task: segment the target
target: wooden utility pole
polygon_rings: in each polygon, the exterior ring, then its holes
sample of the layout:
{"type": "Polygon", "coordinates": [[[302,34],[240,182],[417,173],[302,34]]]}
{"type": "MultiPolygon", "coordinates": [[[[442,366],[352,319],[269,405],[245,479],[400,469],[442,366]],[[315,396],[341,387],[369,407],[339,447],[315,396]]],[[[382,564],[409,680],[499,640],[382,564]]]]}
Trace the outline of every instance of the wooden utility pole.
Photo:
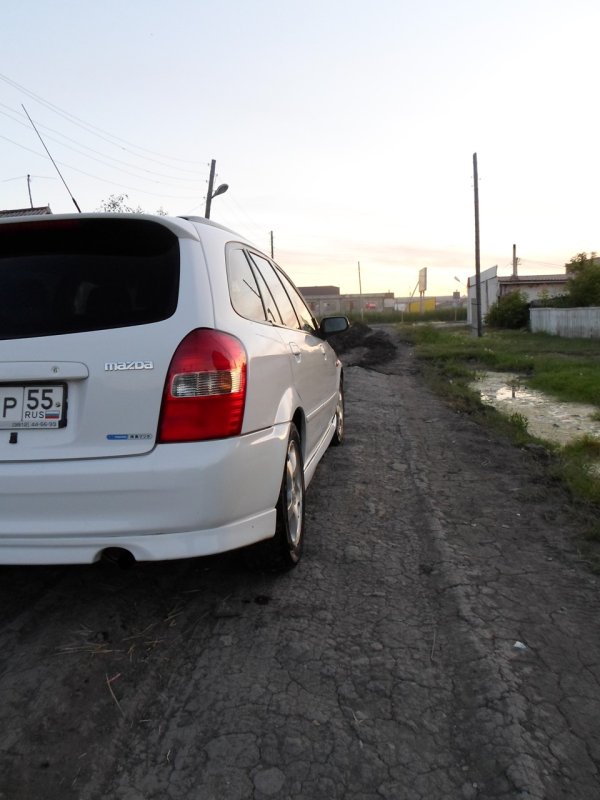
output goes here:
{"type": "Polygon", "coordinates": [[[206,199],[205,218],[210,219],[211,204],[213,198],[226,192],[229,188],[228,184],[220,184],[215,190],[214,187],[216,162],[213,158],[211,162],[208,190],[206,199]]]}
{"type": "Polygon", "coordinates": [[[359,292],[361,311],[361,321],[364,321],[364,313],[362,292],[361,273],[360,266],[360,262],[358,262],[358,272],[359,288],[359,292]]]}
{"type": "Polygon", "coordinates": [[[272,260],[274,257],[274,248],[273,231],[270,231],[270,253],[272,260]]]}
{"type": "Polygon", "coordinates": [[[211,203],[213,194],[214,178],[215,176],[216,160],[213,159],[211,162],[210,174],[209,178],[208,189],[206,200],[205,213],[205,218],[208,219],[210,218],[211,203]]]}
{"type": "Polygon", "coordinates": [[[477,332],[478,338],[482,336],[481,292],[480,270],[480,240],[479,217],[479,206],[478,175],[477,154],[473,153],[474,190],[475,231],[475,251],[476,273],[476,296],[477,318],[477,332]]]}
{"type": "Polygon", "coordinates": [[[518,261],[516,253],[516,244],[513,244],[513,269],[512,274],[513,278],[517,278],[518,276],[518,261]]]}

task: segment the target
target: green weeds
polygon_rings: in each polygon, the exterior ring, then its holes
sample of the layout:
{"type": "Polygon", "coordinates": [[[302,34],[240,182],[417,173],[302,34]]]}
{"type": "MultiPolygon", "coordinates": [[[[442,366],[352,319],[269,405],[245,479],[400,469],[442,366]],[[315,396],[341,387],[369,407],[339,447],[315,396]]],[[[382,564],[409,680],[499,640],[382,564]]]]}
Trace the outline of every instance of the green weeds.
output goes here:
{"type": "MultiPolygon", "coordinates": [[[[558,401],[586,403],[598,407],[595,418],[600,419],[600,340],[567,339],[524,331],[486,330],[480,339],[467,328],[446,330],[441,326],[404,326],[401,330],[406,339],[413,342],[424,373],[432,388],[457,410],[468,414],[518,445],[542,444],[551,455],[550,474],[565,486],[574,502],[591,512],[590,520],[600,511],[600,440],[587,436],[562,447],[534,438],[528,431],[527,419],[520,414],[505,416],[482,403],[478,392],[471,390],[470,385],[482,371],[514,372],[526,380],[527,385],[554,397],[558,401]]],[[[592,568],[600,572],[600,523],[592,522],[584,532],[582,549],[592,568]]]]}
{"type": "Polygon", "coordinates": [[[362,313],[354,311],[347,314],[351,322],[362,322],[366,324],[390,323],[397,324],[425,324],[435,322],[444,322],[448,323],[455,322],[464,323],[467,318],[467,311],[466,306],[450,307],[442,307],[422,312],[403,312],[392,310],[387,310],[383,312],[375,311],[366,311],[362,313]]]}
{"type": "Polygon", "coordinates": [[[522,331],[489,331],[480,338],[475,336],[466,328],[448,331],[439,326],[425,326],[401,329],[417,346],[417,354],[422,361],[434,363],[435,369],[444,369],[447,362],[453,362],[452,371],[456,374],[457,369],[462,369],[471,381],[474,372],[483,370],[516,372],[526,377],[529,386],[554,396],[557,400],[586,403],[598,406],[600,411],[600,340],[565,339],[544,334],[533,334],[522,331]]]}
{"type": "Polygon", "coordinates": [[[584,497],[591,503],[600,507],[600,440],[588,436],[584,436],[561,448],[559,459],[561,466],[561,473],[572,494],[577,497],[584,497]]]}

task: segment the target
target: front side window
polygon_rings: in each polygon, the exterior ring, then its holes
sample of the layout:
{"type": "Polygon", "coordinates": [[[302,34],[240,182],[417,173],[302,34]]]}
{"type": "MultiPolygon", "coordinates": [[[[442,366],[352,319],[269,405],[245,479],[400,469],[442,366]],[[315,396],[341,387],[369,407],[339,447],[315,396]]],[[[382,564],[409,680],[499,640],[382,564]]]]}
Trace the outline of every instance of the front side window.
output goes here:
{"type": "Polygon", "coordinates": [[[277,270],[277,275],[281,281],[294,307],[297,316],[300,322],[301,329],[308,333],[316,334],[317,325],[310,311],[299,293],[291,282],[281,270],[277,270]]]}
{"type": "Polygon", "coordinates": [[[270,293],[275,302],[281,318],[282,323],[285,327],[297,329],[300,327],[294,308],[283,286],[276,273],[272,264],[265,258],[254,253],[251,253],[251,257],[268,287],[270,293]]]}
{"type": "Polygon", "coordinates": [[[256,262],[252,261],[252,269],[257,281],[265,309],[267,320],[273,324],[278,325],[282,325],[283,321],[275,300],[261,272],[257,267],[256,262]]]}
{"type": "Polygon", "coordinates": [[[0,339],[39,337],[145,324],[166,319],[175,312],[178,300],[180,265],[179,242],[175,234],[162,225],[146,220],[88,219],[50,220],[0,224],[0,339]]]}

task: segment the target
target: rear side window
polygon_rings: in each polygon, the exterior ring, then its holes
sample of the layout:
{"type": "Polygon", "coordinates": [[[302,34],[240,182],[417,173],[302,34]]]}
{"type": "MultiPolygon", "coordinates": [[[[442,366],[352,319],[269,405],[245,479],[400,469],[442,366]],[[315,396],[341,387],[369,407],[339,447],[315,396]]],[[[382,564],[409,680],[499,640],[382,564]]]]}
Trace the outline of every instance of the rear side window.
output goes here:
{"type": "Polygon", "coordinates": [[[153,323],[167,318],[176,310],[179,287],[179,243],[177,237],[165,227],[148,219],[78,219],[0,224],[0,339],[47,336],[153,323]]]}
{"type": "Polygon", "coordinates": [[[258,286],[253,272],[243,250],[231,247],[228,251],[227,256],[228,281],[231,300],[233,306],[237,313],[248,319],[264,322],[266,318],[266,313],[258,286]]]}

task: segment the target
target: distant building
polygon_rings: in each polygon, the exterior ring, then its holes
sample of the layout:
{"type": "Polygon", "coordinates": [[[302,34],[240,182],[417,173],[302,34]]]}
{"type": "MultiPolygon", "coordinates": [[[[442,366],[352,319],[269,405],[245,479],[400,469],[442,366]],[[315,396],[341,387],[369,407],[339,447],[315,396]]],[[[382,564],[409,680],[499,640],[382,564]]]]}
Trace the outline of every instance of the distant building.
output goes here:
{"type": "Polygon", "coordinates": [[[566,273],[561,275],[516,276],[502,277],[498,278],[499,290],[499,297],[502,297],[512,292],[519,291],[530,301],[537,300],[543,297],[553,297],[564,294],[569,277],[566,273]]]}
{"type": "Polygon", "coordinates": [[[18,209],[0,210],[0,218],[44,215],[53,214],[49,205],[44,207],[37,207],[18,209]]]}
{"type": "MultiPolygon", "coordinates": [[[[566,273],[549,275],[521,276],[514,274],[507,277],[501,277],[497,275],[498,267],[494,266],[480,273],[481,308],[481,316],[483,322],[491,306],[501,298],[513,292],[520,291],[529,302],[540,299],[554,297],[565,294],[569,277],[566,273]]],[[[468,291],[467,320],[472,325],[476,325],[477,321],[476,302],[476,275],[468,279],[468,291]]]]}
{"type": "Polygon", "coordinates": [[[311,286],[307,287],[299,287],[301,292],[305,297],[336,296],[340,296],[340,289],[336,286],[311,286]]]}
{"type": "Polygon", "coordinates": [[[422,298],[413,296],[409,297],[395,297],[393,292],[353,294],[341,294],[338,286],[310,286],[298,288],[316,318],[321,318],[328,315],[358,313],[362,311],[371,312],[386,312],[391,311],[416,313],[433,310],[440,307],[452,307],[456,308],[466,305],[467,297],[461,297],[459,291],[450,296],[429,296],[422,298]]]}
{"type": "Polygon", "coordinates": [[[395,306],[394,292],[378,293],[349,294],[341,295],[339,287],[331,286],[312,286],[310,287],[298,287],[308,305],[315,317],[320,318],[324,316],[364,311],[379,312],[394,310],[395,306]]]}

